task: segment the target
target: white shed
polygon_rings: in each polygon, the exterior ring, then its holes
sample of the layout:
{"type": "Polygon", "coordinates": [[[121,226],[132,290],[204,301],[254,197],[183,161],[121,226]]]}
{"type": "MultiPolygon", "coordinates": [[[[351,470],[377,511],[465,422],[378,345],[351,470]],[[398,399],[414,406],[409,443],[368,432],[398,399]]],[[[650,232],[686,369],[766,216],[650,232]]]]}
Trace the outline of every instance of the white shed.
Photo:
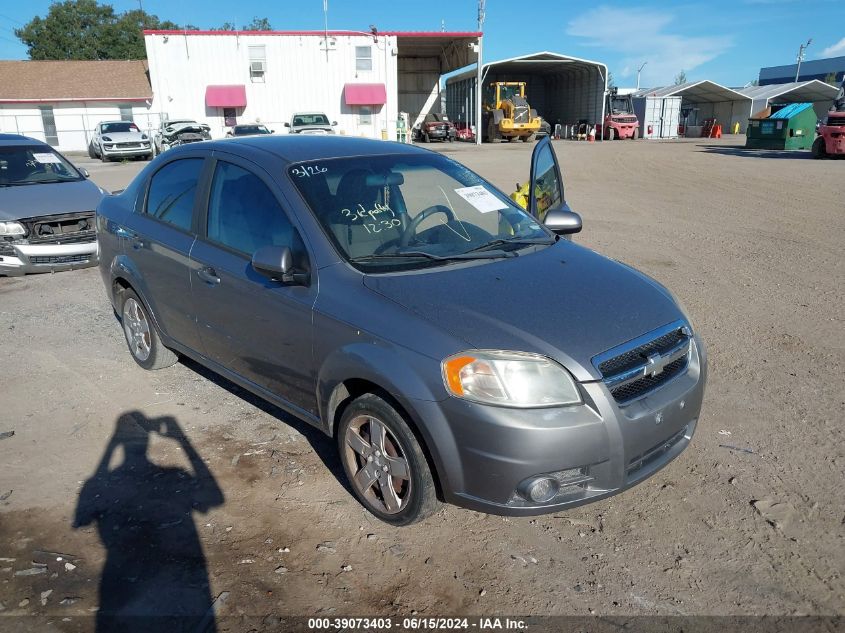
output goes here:
{"type": "Polygon", "coordinates": [[[647,139],[668,139],[677,138],[679,134],[679,125],[681,121],[681,110],[682,96],[656,96],[641,92],[637,92],[632,95],[634,112],[639,120],[641,137],[647,139]]]}
{"type": "MultiPolygon", "coordinates": [[[[702,125],[705,119],[716,118],[716,123],[722,126],[723,135],[731,133],[738,122],[740,134],[745,132],[752,99],[737,91],[708,80],[705,80],[643,91],[640,94],[659,98],[679,95],[682,99],[682,111],[688,111],[685,126],[694,129],[702,125]]],[[[684,118],[682,113],[682,123],[684,123],[684,118]]]]}
{"type": "Polygon", "coordinates": [[[234,123],[260,122],[279,133],[295,112],[320,111],[338,123],[337,133],[375,138],[395,138],[399,112],[408,112],[414,119],[420,112],[439,111],[439,79],[442,74],[477,61],[472,44],[477,44],[481,33],[416,32],[300,31],[149,31],[144,32],[154,98],[153,108],[165,119],[190,118],[210,125],[212,137],[221,138],[234,123]]]}

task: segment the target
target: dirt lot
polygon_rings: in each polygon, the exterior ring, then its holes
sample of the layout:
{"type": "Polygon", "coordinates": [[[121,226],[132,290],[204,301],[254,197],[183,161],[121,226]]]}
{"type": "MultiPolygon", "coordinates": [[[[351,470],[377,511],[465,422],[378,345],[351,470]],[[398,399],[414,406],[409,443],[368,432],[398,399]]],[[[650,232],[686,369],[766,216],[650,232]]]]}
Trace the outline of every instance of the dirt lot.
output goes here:
{"type": "MultiPolygon", "coordinates": [[[[331,441],[190,362],[148,374],[131,362],[96,269],[0,280],[0,433],[14,431],[0,445],[0,615],[32,614],[40,617],[5,621],[41,630],[92,630],[97,605],[131,594],[144,606],[187,603],[180,589],[189,585],[219,600],[220,629],[227,629],[225,616],[254,616],[266,628],[283,615],[592,614],[845,614],[845,436],[845,327],[843,162],[808,160],[809,154],[748,154],[725,142],[556,143],[571,206],[584,217],[583,244],[640,268],[668,286],[685,305],[709,349],[711,374],[702,418],[690,449],[658,475],[620,496],[568,512],[531,519],[508,519],[447,507],[423,525],[394,530],[368,516],[343,485],[331,441]],[[169,415],[186,435],[140,432],[141,426],[162,430],[169,415]],[[210,474],[197,473],[191,461],[204,463],[210,474]]],[[[431,147],[451,154],[508,191],[528,172],[531,147],[521,144],[476,147],[453,144],[431,147]]],[[[107,188],[122,188],[144,163],[102,165],[80,161],[107,188]]]]}

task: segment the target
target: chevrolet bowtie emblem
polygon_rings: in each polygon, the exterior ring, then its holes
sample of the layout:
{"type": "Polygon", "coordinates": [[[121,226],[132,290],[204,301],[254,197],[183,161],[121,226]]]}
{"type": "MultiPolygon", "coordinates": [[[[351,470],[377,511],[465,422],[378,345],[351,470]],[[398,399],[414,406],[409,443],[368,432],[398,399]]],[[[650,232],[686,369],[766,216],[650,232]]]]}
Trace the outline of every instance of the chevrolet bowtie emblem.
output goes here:
{"type": "Polygon", "coordinates": [[[644,375],[653,377],[663,372],[669,361],[658,353],[647,356],[647,364],[644,369],[644,375]]]}

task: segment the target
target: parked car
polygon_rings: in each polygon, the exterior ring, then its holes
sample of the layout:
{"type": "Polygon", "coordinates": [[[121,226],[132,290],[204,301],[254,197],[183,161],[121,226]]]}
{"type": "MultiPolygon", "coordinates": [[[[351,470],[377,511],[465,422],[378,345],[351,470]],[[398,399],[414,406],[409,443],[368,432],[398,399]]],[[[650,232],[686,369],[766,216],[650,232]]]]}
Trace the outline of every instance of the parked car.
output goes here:
{"type": "Polygon", "coordinates": [[[264,135],[274,134],[274,130],[270,130],[266,126],[259,124],[240,124],[232,127],[226,136],[229,137],[245,136],[264,135]]]}
{"type": "Polygon", "coordinates": [[[435,113],[430,113],[425,115],[423,120],[415,130],[415,140],[427,142],[431,140],[451,141],[455,140],[457,133],[455,126],[446,115],[435,113]]]}
{"type": "Polygon", "coordinates": [[[421,519],[435,510],[439,499],[484,512],[509,515],[543,514],[608,497],[645,480],[680,454],[688,446],[698,422],[706,376],[705,350],[685,313],[666,288],[640,272],[565,239],[581,229],[581,218],[565,204],[560,170],[549,139],[540,140],[532,159],[528,212],[481,177],[446,156],[409,145],[347,137],[270,137],[241,138],[177,148],[149,164],[122,194],[105,198],[98,208],[101,273],[134,360],[145,369],[164,369],[183,354],[333,436],[354,495],[374,516],[397,526],[421,519]]]}
{"type": "Polygon", "coordinates": [[[210,126],[206,124],[201,124],[193,120],[175,120],[162,122],[159,129],[154,138],[154,145],[156,154],[166,151],[170,148],[211,139],[210,130],[210,126]]]}
{"type": "Polygon", "coordinates": [[[335,134],[333,127],[338,126],[336,121],[329,122],[328,116],[321,112],[303,112],[293,114],[290,122],[285,122],[285,127],[289,128],[291,134],[320,135],[328,135],[335,134]]]}
{"type": "Polygon", "coordinates": [[[64,157],[46,143],[20,135],[0,134],[0,275],[10,276],[38,272],[50,272],[94,265],[97,260],[97,246],[93,212],[105,192],[87,178],[87,172],[76,168],[64,157]]]}
{"type": "Polygon", "coordinates": [[[134,122],[128,121],[100,122],[96,127],[88,147],[89,158],[99,158],[104,162],[114,158],[125,158],[142,157],[146,159],[151,159],[153,155],[152,143],[148,136],[140,130],[134,122]]]}

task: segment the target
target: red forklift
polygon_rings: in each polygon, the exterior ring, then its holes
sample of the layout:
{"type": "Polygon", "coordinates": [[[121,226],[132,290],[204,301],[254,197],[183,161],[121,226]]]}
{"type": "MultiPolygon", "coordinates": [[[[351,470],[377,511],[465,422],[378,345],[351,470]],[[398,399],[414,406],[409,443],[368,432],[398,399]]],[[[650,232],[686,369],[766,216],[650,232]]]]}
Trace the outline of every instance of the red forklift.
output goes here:
{"type": "Polygon", "coordinates": [[[813,157],[817,159],[838,156],[845,156],[845,76],[836,99],[827,116],[826,120],[819,125],[817,131],[818,135],[812,146],[813,157]]]}
{"type": "Polygon", "coordinates": [[[606,97],[605,114],[602,130],[604,140],[625,139],[639,139],[639,121],[634,112],[632,99],[631,95],[619,95],[616,87],[609,89],[606,97]]]}

